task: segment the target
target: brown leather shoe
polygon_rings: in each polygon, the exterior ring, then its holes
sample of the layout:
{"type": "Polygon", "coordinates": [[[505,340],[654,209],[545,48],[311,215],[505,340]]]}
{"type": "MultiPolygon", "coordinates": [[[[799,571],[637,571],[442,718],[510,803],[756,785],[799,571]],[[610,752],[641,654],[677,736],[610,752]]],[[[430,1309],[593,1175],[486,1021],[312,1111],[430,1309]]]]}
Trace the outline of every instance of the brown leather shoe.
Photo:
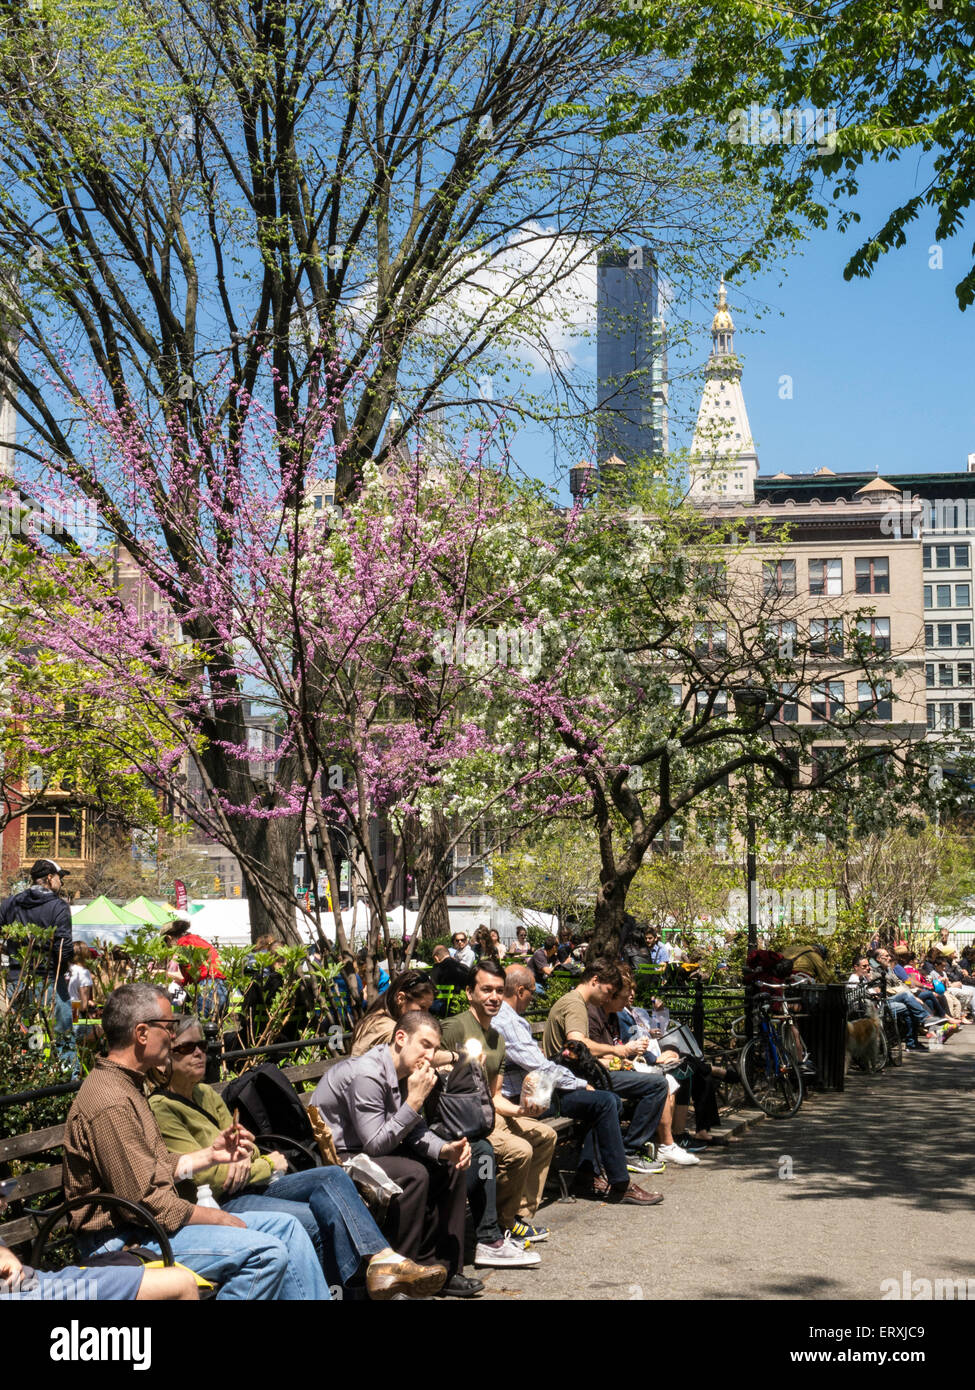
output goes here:
{"type": "Polygon", "coordinates": [[[616,1204],[649,1205],[658,1205],[664,1200],[663,1193],[649,1192],[632,1182],[625,1186],[614,1187],[600,1174],[593,1178],[592,1183],[579,1191],[579,1195],[594,1197],[616,1204]]]}
{"type": "Polygon", "coordinates": [[[430,1297],[436,1294],[446,1281],[447,1271],[440,1263],[428,1266],[418,1264],[408,1259],[397,1262],[374,1260],[369,1265],[366,1276],[366,1288],[369,1299],[376,1301],[386,1301],[398,1294],[411,1298],[430,1297]]]}
{"type": "Polygon", "coordinates": [[[611,1188],[605,1199],[612,1204],[649,1205],[657,1205],[663,1202],[664,1197],[661,1193],[648,1191],[642,1188],[635,1183],[630,1183],[625,1187],[611,1188]]]}

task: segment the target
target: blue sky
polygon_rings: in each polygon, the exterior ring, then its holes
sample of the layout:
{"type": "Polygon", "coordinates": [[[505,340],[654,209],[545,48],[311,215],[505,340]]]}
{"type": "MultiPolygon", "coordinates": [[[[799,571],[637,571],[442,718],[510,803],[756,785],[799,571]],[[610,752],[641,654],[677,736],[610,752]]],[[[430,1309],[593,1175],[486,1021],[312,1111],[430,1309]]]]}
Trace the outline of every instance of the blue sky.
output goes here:
{"type": "MultiPolygon", "coordinates": [[[[885,255],[868,280],[843,280],[843,266],[864,238],[880,228],[894,206],[915,191],[916,161],[866,169],[857,206],[863,220],[848,233],[810,230],[806,242],[781,265],[728,286],[736,328],[736,349],[744,364],[743,389],[763,474],[812,472],[825,464],[837,472],[878,469],[879,473],[965,471],[969,452],[975,453],[975,310],[959,311],[953,288],[970,267],[971,235],[962,234],[941,244],[942,269],[929,266],[936,217],[927,211],[910,227],[906,246],[885,255]],[[780,377],[792,377],[792,399],[780,397],[780,377]]],[[[695,304],[678,306],[677,315],[701,324],[691,357],[671,355],[671,449],[688,448],[702,388],[701,372],[710,348],[710,325],[718,283],[698,287],[695,304]]],[[[525,471],[551,482],[553,476],[552,442],[547,432],[537,427],[519,430],[513,452],[525,471]]],[[[595,352],[591,342],[578,345],[574,356],[581,369],[595,373],[595,352]]],[[[569,500],[564,470],[575,458],[560,457],[560,492],[569,500]]]]}
{"type": "MultiPolygon", "coordinates": [[[[893,190],[911,188],[913,168],[899,171],[871,170],[867,195],[857,205],[864,220],[851,233],[811,232],[801,255],[790,258],[786,277],[771,273],[729,289],[736,327],[758,330],[736,334],[736,348],[744,359],[743,388],[763,474],[813,471],[824,464],[837,471],[878,467],[880,472],[965,471],[968,452],[975,452],[975,309],[960,313],[953,288],[971,264],[971,235],[962,234],[942,244],[943,270],[929,269],[929,249],[934,243],[934,214],[922,214],[909,233],[907,245],[886,255],[868,280],[844,281],[841,270],[858,244],[857,231],[876,231],[891,208],[893,190]],[[794,399],[779,399],[779,376],[793,376],[794,399]],[[752,310],[762,303],[772,310],[756,326],[752,310]]],[[[676,443],[690,443],[678,426],[676,443]]]]}

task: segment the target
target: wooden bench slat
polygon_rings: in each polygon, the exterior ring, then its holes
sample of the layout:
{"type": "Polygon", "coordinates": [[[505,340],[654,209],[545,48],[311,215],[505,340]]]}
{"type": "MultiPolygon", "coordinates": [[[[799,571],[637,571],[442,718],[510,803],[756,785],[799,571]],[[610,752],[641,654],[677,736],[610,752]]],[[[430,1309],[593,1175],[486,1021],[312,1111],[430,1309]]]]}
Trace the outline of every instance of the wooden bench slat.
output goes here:
{"type": "Polygon", "coordinates": [[[0,1244],[6,1245],[12,1248],[28,1242],[32,1242],[37,1232],[38,1224],[34,1218],[27,1216],[0,1225],[0,1244]]]}
{"type": "Polygon", "coordinates": [[[50,1149],[58,1148],[62,1144],[65,1126],[60,1124],[49,1128],[3,1139],[0,1139],[0,1162],[32,1156],[50,1149]]]}
{"type": "Polygon", "coordinates": [[[329,1059],[290,1069],[286,1074],[288,1079],[293,1085],[310,1080],[318,1081],[334,1062],[341,1059],[329,1059]]]}
{"type": "Polygon", "coordinates": [[[58,1165],[36,1170],[19,1176],[16,1180],[17,1188],[14,1194],[9,1200],[15,1201],[60,1189],[62,1182],[62,1166],[58,1165]]]}

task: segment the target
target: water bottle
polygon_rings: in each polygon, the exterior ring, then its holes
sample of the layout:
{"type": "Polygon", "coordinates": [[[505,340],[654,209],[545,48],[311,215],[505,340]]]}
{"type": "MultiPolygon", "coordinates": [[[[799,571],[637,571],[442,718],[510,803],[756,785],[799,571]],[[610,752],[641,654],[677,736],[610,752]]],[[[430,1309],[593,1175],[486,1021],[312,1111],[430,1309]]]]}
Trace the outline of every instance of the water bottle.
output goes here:
{"type": "Polygon", "coordinates": [[[202,1184],[197,1187],[197,1191],[196,1206],[216,1209],[220,1207],[218,1203],[213,1197],[211,1187],[207,1184],[202,1184]]]}

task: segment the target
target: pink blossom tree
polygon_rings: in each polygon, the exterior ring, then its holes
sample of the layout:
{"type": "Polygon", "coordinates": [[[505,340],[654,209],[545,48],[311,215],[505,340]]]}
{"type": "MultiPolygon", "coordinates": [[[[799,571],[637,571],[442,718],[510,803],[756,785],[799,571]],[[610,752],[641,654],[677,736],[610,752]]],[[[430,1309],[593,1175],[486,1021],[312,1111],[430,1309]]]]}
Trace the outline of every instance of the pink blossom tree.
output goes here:
{"type": "Polygon", "coordinates": [[[437,825],[441,833],[420,877],[421,922],[442,894],[452,851],[480,825],[510,832],[538,813],[533,790],[571,760],[537,718],[525,717],[525,693],[539,674],[539,595],[554,585],[571,549],[572,526],[535,487],[517,485],[479,449],[473,456],[427,469],[422,457],[402,457],[396,469],[366,468],[362,493],[342,511],[312,509],[313,480],[335,477],[334,403],[317,397],[284,436],[264,403],[247,400],[248,424],[230,446],[216,410],[197,446],[171,420],[158,424],[112,402],[96,388],[75,392],[86,412],[86,473],[109,497],[134,499],[124,534],[138,536],[138,565],[154,601],[119,591],[115,569],[101,552],[65,554],[37,541],[34,556],[59,595],[57,611],[27,621],[22,633],[72,664],[83,695],[126,712],[112,734],[119,751],[184,814],[238,857],[247,883],[253,931],[295,939],[291,862],[317,826],[332,887],[336,940],[346,950],[328,829],[339,826],[354,844],[370,910],[371,946],[389,935],[387,912],[396,877],[376,861],[369,828],[382,816],[397,830],[402,860],[437,825]],[[254,748],[246,720],[250,708],[274,734],[269,747],[254,748]]]}
{"type": "MultiPolygon", "coordinates": [[[[769,642],[792,603],[748,580],[717,582],[720,566],[751,543],[685,505],[667,482],[632,479],[628,497],[609,493],[565,514],[540,487],[517,483],[485,445],[455,459],[398,452],[395,466],[364,466],[361,491],[340,510],[316,512],[309,502],[316,479],[336,476],[333,417],[341,405],[321,391],[284,431],[266,403],[247,397],[245,424],[229,439],[216,404],[191,439],[173,418],[157,423],[93,390],[74,392],[84,409],[88,439],[85,472],[111,498],[132,498],[123,534],[137,537],[139,566],[161,603],[137,608],[122,595],[102,557],[35,547],[59,604],[22,633],[75,664],[84,694],[126,711],[114,736],[137,770],[240,861],[247,882],[253,931],[295,938],[291,861],[317,827],[331,884],[336,939],[347,954],[328,829],[338,826],[350,840],[369,905],[369,952],[389,946],[388,912],[401,868],[418,868],[420,919],[436,919],[453,852],[476,828],[491,832],[485,847],[563,817],[592,826],[602,863],[595,917],[599,949],[615,950],[630,881],[669,823],[694,808],[728,816],[732,792],[750,768],[763,771],[768,805],[781,793],[788,808],[834,807],[834,826],[879,815],[915,814],[929,796],[913,728],[878,729],[871,710],[841,711],[784,730],[778,716],[786,691],[808,707],[822,660],[811,641],[769,642]],[[371,831],[380,817],[397,832],[392,864],[377,861],[371,831]],[[273,745],[254,749],[246,721],[251,706],[273,732],[273,745]],[[734,709],[734,694],[746,688],[767,693],[744,721],[734,709]],[[811,753],[825,738],[843,754],[826,768],[811,753]],[[182,776],[187,758],[198,773],[200,796],[182,776]],[[884,758],[885,779],[855,779],[884,758]]],[[[883,688],[898,671],[898,656],[864,641],[847,650],[846,667],[883,688]]]]}

